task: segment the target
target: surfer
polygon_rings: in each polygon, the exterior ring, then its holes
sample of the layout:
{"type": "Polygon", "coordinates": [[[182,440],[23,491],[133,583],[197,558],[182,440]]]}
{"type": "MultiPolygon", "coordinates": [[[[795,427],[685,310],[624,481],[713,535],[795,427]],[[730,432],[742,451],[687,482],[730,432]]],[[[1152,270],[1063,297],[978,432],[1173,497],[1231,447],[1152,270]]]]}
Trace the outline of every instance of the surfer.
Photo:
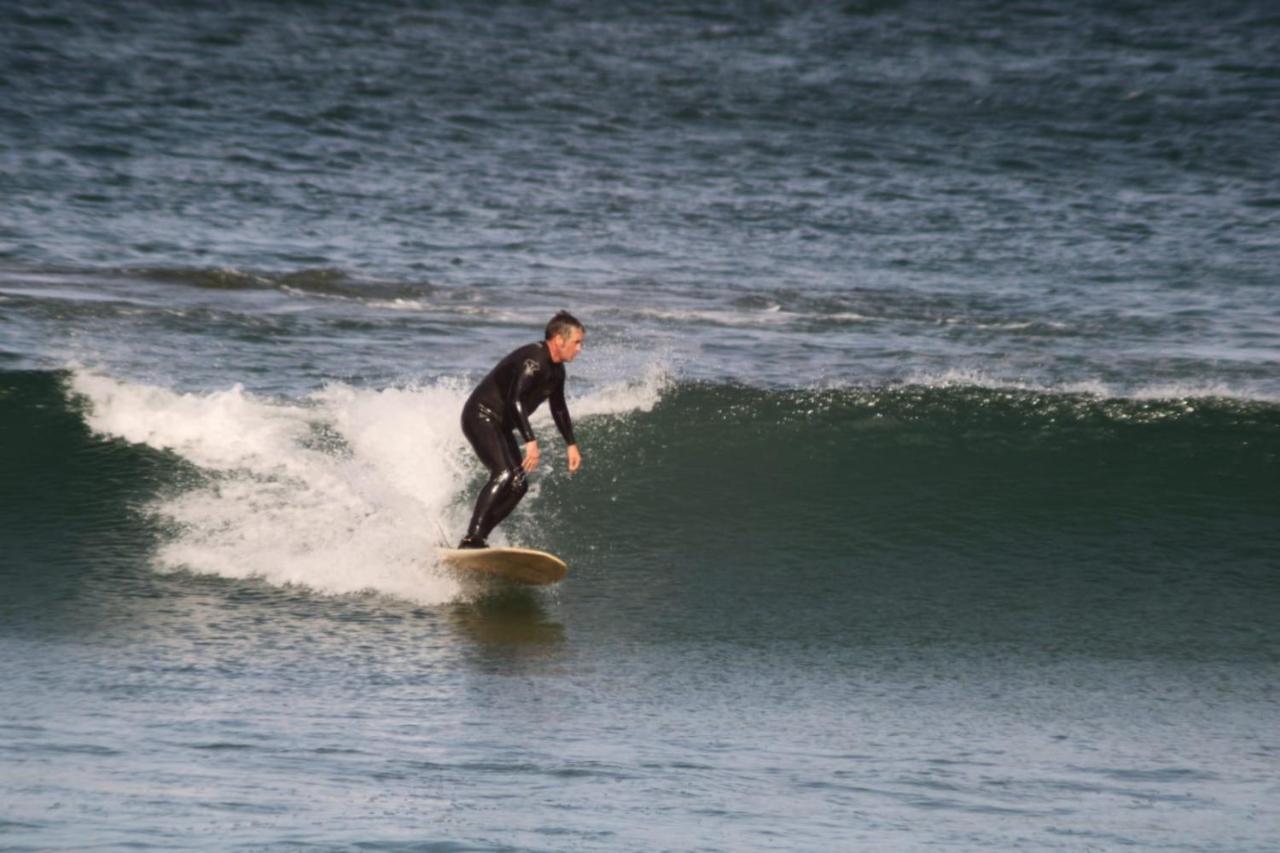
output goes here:
{"type": "Polygon", "coordinates": [[[574,437],[572,423],[564,397],[565,371],[563,363],[572,361],[582,349],[585,327],[567,311],[560,311],[547,323],[544,340],[520,347],[503,358],[478,385],[463,406],[461,420],[463,432],[478,457],[491,474],[478,496],[467,533],[458,547],[463,548],[487,548],[487,536],[516,506],[528,490],[527,476],[539,463],[540,451],[528,417],[548,398],[553,419],[567,446],[569,473],[577,472],[582,459],[574,437]],[[512,430],[518,431],[524,443],[523,460],[512,430]]]}

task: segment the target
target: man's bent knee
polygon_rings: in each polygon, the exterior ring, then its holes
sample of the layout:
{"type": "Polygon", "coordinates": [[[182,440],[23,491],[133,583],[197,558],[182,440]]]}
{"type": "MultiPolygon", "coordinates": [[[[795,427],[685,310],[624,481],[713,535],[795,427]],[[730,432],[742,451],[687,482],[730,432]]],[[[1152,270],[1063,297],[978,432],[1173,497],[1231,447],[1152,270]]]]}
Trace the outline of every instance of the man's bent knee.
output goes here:
{"type": "Polygon", "coordinates": [[[490,485],[491,490],[496,493],[509,493],[522,496],[528,491],[528,483],[526,473],[520,468],[503,470],[491,478],[490,485]]]}

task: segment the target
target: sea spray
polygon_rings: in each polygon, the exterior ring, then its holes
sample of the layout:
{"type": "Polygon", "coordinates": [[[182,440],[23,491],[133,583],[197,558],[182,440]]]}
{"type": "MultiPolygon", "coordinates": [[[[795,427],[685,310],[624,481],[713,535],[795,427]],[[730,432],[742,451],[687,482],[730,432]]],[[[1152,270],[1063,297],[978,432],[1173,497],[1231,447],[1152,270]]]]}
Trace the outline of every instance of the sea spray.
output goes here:
{"type": "Polygon", "coordinates": [[[196,487],[177,487],[151,504],[148,511],[173,529],[153,560],[160,570],[186,570],[235,578],[256,577],[274,584],[297,584],[328,594],[376,590],[425,603],[445,602],[457,593],[456,583],[435,571],[432,556],[437,524],[456,529],[457,500],[469,481],[456,415],[465,393],[447,381],[431,387],[377,391],[334,385],[300,403],[273,402],[238,388],[204,394],[185,393],[79,372],[71,378],[70,388],[88,402],[87,421],[96,432],[174,453],[203,472],[196,487]]]}
{"type": "MultiPolygon", "coordinates": [[[[192,394],[77,369],[68,380],[70,392],[84,401],[86,423],[98,434],[172,453],[200,472],[193,482],[175,483],[146,509],[169,533],[152,560],[161,571],[184,570],[233,578],[255,577],[277,585],[297,585],[333,595],[373,590],[426,604],[445,602],[459,595],[458,584],[438,566],[433,554],[441,536],[464,530],[474,489],[483,472],[467,448],[457,420],[469,385],[453,378],[408,388],[364,389],[335,382],[299,401],[280,401],[251,393],[240,387],[192,394]]],[[[631,382],[616,382],[570,402],[576,416],[598,419],[652,409],[669,381],[664,370],[655,367],[631,382]]],[[[530,531],[541,492],[538,481],[511,523],[496,533],[494,544],[507,544],[508,529],[530,531]]],[[[549,416],[542,410],[533,419],[541,436],[555,434],[549,416]]]]}

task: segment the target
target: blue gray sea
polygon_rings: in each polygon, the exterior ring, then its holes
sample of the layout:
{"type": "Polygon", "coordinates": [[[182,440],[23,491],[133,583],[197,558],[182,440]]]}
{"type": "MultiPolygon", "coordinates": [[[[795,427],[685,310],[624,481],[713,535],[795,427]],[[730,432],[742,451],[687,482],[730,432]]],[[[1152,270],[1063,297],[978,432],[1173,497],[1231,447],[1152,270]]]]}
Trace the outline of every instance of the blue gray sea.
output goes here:
{"type": "Polygon", "coordinates": [[[894,2],[310,0],[49,0],[0,4],[0,848],[15,850],[1276,850],[1280,835],[1280,11],[1272,2],[894,2]],[[466,583],[437,564],[436,545],[460,537],[484,474],[457,425],[462,402],[481,375],[565,308],[586,323],[586,349],[569,367],[568,396],[585,464],[573,477],[546,411],[533,421],[545,449],[529,495],[493,539],[561,554],[570,574],[549,590],[466,583]]]}

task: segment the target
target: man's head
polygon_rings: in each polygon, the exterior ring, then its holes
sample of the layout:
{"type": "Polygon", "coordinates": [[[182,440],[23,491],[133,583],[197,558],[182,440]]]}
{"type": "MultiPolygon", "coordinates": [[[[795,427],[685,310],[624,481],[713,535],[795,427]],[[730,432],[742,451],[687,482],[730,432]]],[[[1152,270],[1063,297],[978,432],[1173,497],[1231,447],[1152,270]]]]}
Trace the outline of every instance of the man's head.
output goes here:
{"type": "Polygon", "coordinates": [[[559,311],[546,326],[545,337],[552,360],[557,363],[572,361],[582,349],[585,331],[583,325],[574,317],[566,311],[559,311]]]}

